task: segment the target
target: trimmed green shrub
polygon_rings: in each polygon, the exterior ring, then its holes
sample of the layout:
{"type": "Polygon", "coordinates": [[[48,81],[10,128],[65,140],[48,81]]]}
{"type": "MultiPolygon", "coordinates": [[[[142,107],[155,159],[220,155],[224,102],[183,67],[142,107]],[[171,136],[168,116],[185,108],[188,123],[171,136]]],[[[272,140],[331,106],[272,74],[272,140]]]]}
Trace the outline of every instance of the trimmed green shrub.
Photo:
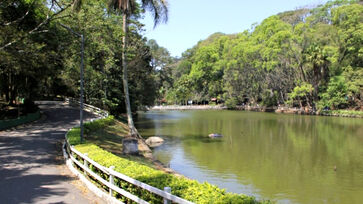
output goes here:
{"type": "Polygon", "coordinates": [[[67,137],[70,145],[75,145],[80,144],[80,128],[78,127],[74,128],[73,128],[67,133],[67,137]]]}
{"type": "Polygon", "coordinates": [[[84,125],[85,134],[86,134],[93,131],[104,128],[105,127],[111,125],[115,123],[115,120],[113,116],[108,116],[107,118],[99,119],[100,120],[95,120],[91,122],[86,122],[84,125]]]}

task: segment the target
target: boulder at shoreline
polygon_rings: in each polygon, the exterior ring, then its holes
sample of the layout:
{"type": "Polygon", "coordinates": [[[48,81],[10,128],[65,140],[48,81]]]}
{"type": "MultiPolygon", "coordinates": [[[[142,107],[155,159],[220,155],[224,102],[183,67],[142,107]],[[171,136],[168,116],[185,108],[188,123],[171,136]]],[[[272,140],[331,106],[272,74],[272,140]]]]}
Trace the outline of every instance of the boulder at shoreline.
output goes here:
{"type": "Polygon", "coordinates": [[[152,136],[154,137],[150,137],[145,141],[147,145],[149,145],[151,147],[157,147],[163,144],[164,142],[164,140],[160,137],[152,136]]]}

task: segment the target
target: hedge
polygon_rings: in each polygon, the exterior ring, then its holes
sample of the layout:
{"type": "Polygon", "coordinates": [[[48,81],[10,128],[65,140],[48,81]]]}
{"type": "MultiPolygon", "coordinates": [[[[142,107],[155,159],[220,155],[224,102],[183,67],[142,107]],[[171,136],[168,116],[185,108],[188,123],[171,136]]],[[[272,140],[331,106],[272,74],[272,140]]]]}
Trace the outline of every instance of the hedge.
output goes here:
{"type": "Polygon", "coordinates": [[[15,119],[4,120],[0,120],[0,130],[2,130],[17,126],[23,124],[31,122],[36,120],[40,118],[41,115],[39,111],[36,111],[38,112],[28,114],[24,116],[21,116],[15,119]]]}
{"type": "MultiPolygon", "coordinates": [[[[171,187],[172,191],[172,194],[196,203],[239,203],[243,204],[266,203],[270,203],[270,201],[258,201],[253,197],[240,194],[230,193],[206,182],[202,183],[183,177],[177,176],[163,172],[130,160],[119,157],[91,143],[79,144],[79,128],[73,128],[68,134],[69,143],[74,146],[77,150],[83,153],[88,153],[88,157],[100,164],[106,167],[115,166],[115,170],[121,173],[140,181],[160,189],[162,189],[167,186],[171,187]]],[[[131,184],[117,180],[116,182],[124,189],[151,203],[162,203],[162,199],[155,195],[140,189],[137,187],[131,184]]],[[[86,124],[84,129],[100,128],[104,125],[110,124],[114,119],[111,117],[103,119],[86,124]]],[[[101,175],[106,179],[107,179],[107,175],[101,175]]]]}

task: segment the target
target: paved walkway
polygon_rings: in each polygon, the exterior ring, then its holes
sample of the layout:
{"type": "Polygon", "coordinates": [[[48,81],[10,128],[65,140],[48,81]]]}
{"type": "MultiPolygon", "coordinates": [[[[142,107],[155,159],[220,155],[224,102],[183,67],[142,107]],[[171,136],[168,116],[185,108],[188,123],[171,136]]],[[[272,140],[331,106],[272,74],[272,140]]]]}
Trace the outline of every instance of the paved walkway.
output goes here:
{"type": "MultiPolygon", "coordinates": [[[[79,180],[71,176],[71,173],[64,164],[63,156],[61,150],[61,145],[66,131],[79,123],[79,110],[75,108],[69,107],[60,102],[54,102],[39,106],[44,112],[46,117],[36,122],[5,131],[0,131],[0,203],[8,204],[17,203],[75,203],[79,204],[88,203],[104,203],[87,189],[86,189],[79,180]]],[[[85,113],[85,119],[95,117],[88,113],[85,113]]]]}

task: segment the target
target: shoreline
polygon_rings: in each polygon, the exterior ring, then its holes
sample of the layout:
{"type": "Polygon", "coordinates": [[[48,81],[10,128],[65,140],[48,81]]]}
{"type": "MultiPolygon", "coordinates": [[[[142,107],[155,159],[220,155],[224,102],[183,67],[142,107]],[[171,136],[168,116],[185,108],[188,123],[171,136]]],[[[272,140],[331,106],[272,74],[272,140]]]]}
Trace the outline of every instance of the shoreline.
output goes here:
{"type": "MultiPolygon", "coordinates": [[[[184,105],[186,106],[178,105],[168,105],[164,106],[154,106],[146,110],[168,111],[166,110],[227,110],[246,111],[263,112],[267,112],[283,114],[289,114],[306,115],[327,116],[340,117],[363,118],[363,115],[348,113],[334,113],[334,111],[314,111],[311,109],[306,108],[302,108],[278,107],[274,107],[252,106],[236,106],[235,108],[229,109],[225,106],[221,105],[184,105]]],[[[342,112],[350,110],[337,110],[337,112],[341,111],[342,112]]]]}
{"type": "Polygon", "coordinates": [[[212,105],[214,106],[208,105],[184,105],[186,106],[178,105],[169,105],[165,106],[154,106],[148,109],[149,110],[227,110],[227,108],[226,106],[218,105],[212,105]]]}

